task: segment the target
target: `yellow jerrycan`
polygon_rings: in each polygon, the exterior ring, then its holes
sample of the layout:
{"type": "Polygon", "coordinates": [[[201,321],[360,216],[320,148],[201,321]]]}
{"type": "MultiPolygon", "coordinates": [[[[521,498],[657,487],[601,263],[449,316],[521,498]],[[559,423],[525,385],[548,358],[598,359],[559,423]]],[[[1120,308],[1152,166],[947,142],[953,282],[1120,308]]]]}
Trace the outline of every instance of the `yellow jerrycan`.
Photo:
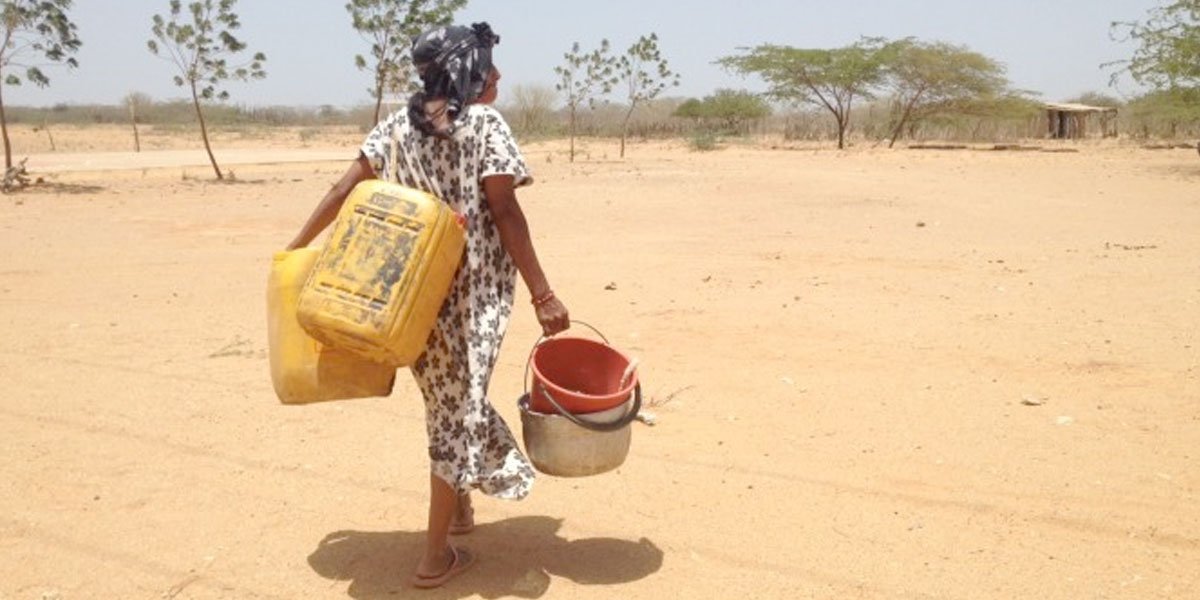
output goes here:
{"type": "Polygon", "coordinates": [[[322,345],[303,330],[298,321],[296,312],[302,287],[317,260],[320,249],[303,248],[294,251],[274,253],[267,291],[269,348],[272,381],[279,400],[285,404],[303,404],[324,401],[390,395],[393,388],[395,368],[377,363],[348,352],[322,345]]]}
{"type": "Polygon", "coordinates": [[[359,183],[344,202],[330,238],[300,296],[298,320],[311,335],[327,345],[350,351],[368,359],[396,366],[409,366],[421,355],[456,274],[466,242],[462,219],[446,204],[431,194],[380,180],[369,180],[359,183]]]}

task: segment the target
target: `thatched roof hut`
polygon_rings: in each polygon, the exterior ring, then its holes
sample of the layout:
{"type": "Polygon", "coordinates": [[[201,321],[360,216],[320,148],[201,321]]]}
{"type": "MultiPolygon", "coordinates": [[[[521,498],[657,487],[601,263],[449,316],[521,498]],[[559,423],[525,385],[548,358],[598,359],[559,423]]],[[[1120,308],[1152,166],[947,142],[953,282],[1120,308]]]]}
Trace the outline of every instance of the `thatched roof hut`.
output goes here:
{"type": "Polygon", "coordinates": [[[1047,103],[1045,107],[1047,111],[1048,123],[1048,137],[1056,139],[1078,139],[1090,137],[1117,137],[1117,121],[1118,109],[1114,107],[1103,107],[1069,103],[1047,103]]]}

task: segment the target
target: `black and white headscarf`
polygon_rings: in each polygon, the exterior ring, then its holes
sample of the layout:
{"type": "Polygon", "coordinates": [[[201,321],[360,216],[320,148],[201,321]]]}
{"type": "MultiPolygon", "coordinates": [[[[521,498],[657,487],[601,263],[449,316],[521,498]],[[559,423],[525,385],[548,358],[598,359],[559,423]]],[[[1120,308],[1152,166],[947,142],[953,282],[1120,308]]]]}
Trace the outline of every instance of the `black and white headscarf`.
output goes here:
{"type": "Polygon", "coordinates": [[[419,35],[413,40],[411,53],[414,66],[422,82],[422,92],[412,95],[408,109],[411,122],[423,132],[441,137],[448,137],[458,125],[458,118],[466,106],[481,96],[492,68],[492,47],[501,40],[486,23],[475,23],[471,27],[457,26],[440,27],[419,35]],[[446,98],[446,115],[450,129],[439,128],[435,123],[435,116],[429,115],[425,107],[427,100],[446,98]]]}

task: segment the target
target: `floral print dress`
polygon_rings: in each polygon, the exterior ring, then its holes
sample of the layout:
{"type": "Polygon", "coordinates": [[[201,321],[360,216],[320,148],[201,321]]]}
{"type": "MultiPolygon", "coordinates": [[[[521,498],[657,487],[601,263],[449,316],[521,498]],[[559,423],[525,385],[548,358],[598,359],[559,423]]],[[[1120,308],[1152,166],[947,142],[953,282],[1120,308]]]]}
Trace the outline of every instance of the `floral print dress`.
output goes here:
{"type": "Polygon", "coordinates": [[[360,149],[380,178],[391,174],[392,181],[435,194],[466,219],[467,241],[465,255],[425,351],[411,369],[424,398],[429,449],[433,472],[460,493],[475,489],[499,498],[518,499],[527,496],[535,476],[531,466],[516,444],[513,434],[487,398],[488,386],[512,310],[517,271],[514,262],[504,249],[484,196],[483,179],[496,175],[513,175],[517,186],[533,183],[529,170],[503,117],[489,105],[471,104],[450,139],[428,136],[412,126],[404,109],[393,113],[371,132],[360,149]]]}

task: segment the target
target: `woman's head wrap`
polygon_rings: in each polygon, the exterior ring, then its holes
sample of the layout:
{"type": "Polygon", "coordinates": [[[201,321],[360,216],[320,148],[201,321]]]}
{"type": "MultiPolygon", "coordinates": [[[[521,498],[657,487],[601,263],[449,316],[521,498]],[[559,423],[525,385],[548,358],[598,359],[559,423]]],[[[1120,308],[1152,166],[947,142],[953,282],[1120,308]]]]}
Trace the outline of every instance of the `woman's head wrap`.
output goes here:
{"type": "Polygon", "coordinates": [[[458,117],[467,105],[479,98],[485,89],[488,77],[493,68],[491,48],[501,40],[486,23],[475,23],[471,27],[448,26],[430,30],[414,38],[411,51],[414,66],[422,82],[422,91],[412,96],[409,103],[409,113],[412,123],[427,134],[446,136],[457,126],[458,117]],[[435,98],[446,98],[446,114],[450,130],[438,128],[424,106],[427,101],[435,98]]]}

